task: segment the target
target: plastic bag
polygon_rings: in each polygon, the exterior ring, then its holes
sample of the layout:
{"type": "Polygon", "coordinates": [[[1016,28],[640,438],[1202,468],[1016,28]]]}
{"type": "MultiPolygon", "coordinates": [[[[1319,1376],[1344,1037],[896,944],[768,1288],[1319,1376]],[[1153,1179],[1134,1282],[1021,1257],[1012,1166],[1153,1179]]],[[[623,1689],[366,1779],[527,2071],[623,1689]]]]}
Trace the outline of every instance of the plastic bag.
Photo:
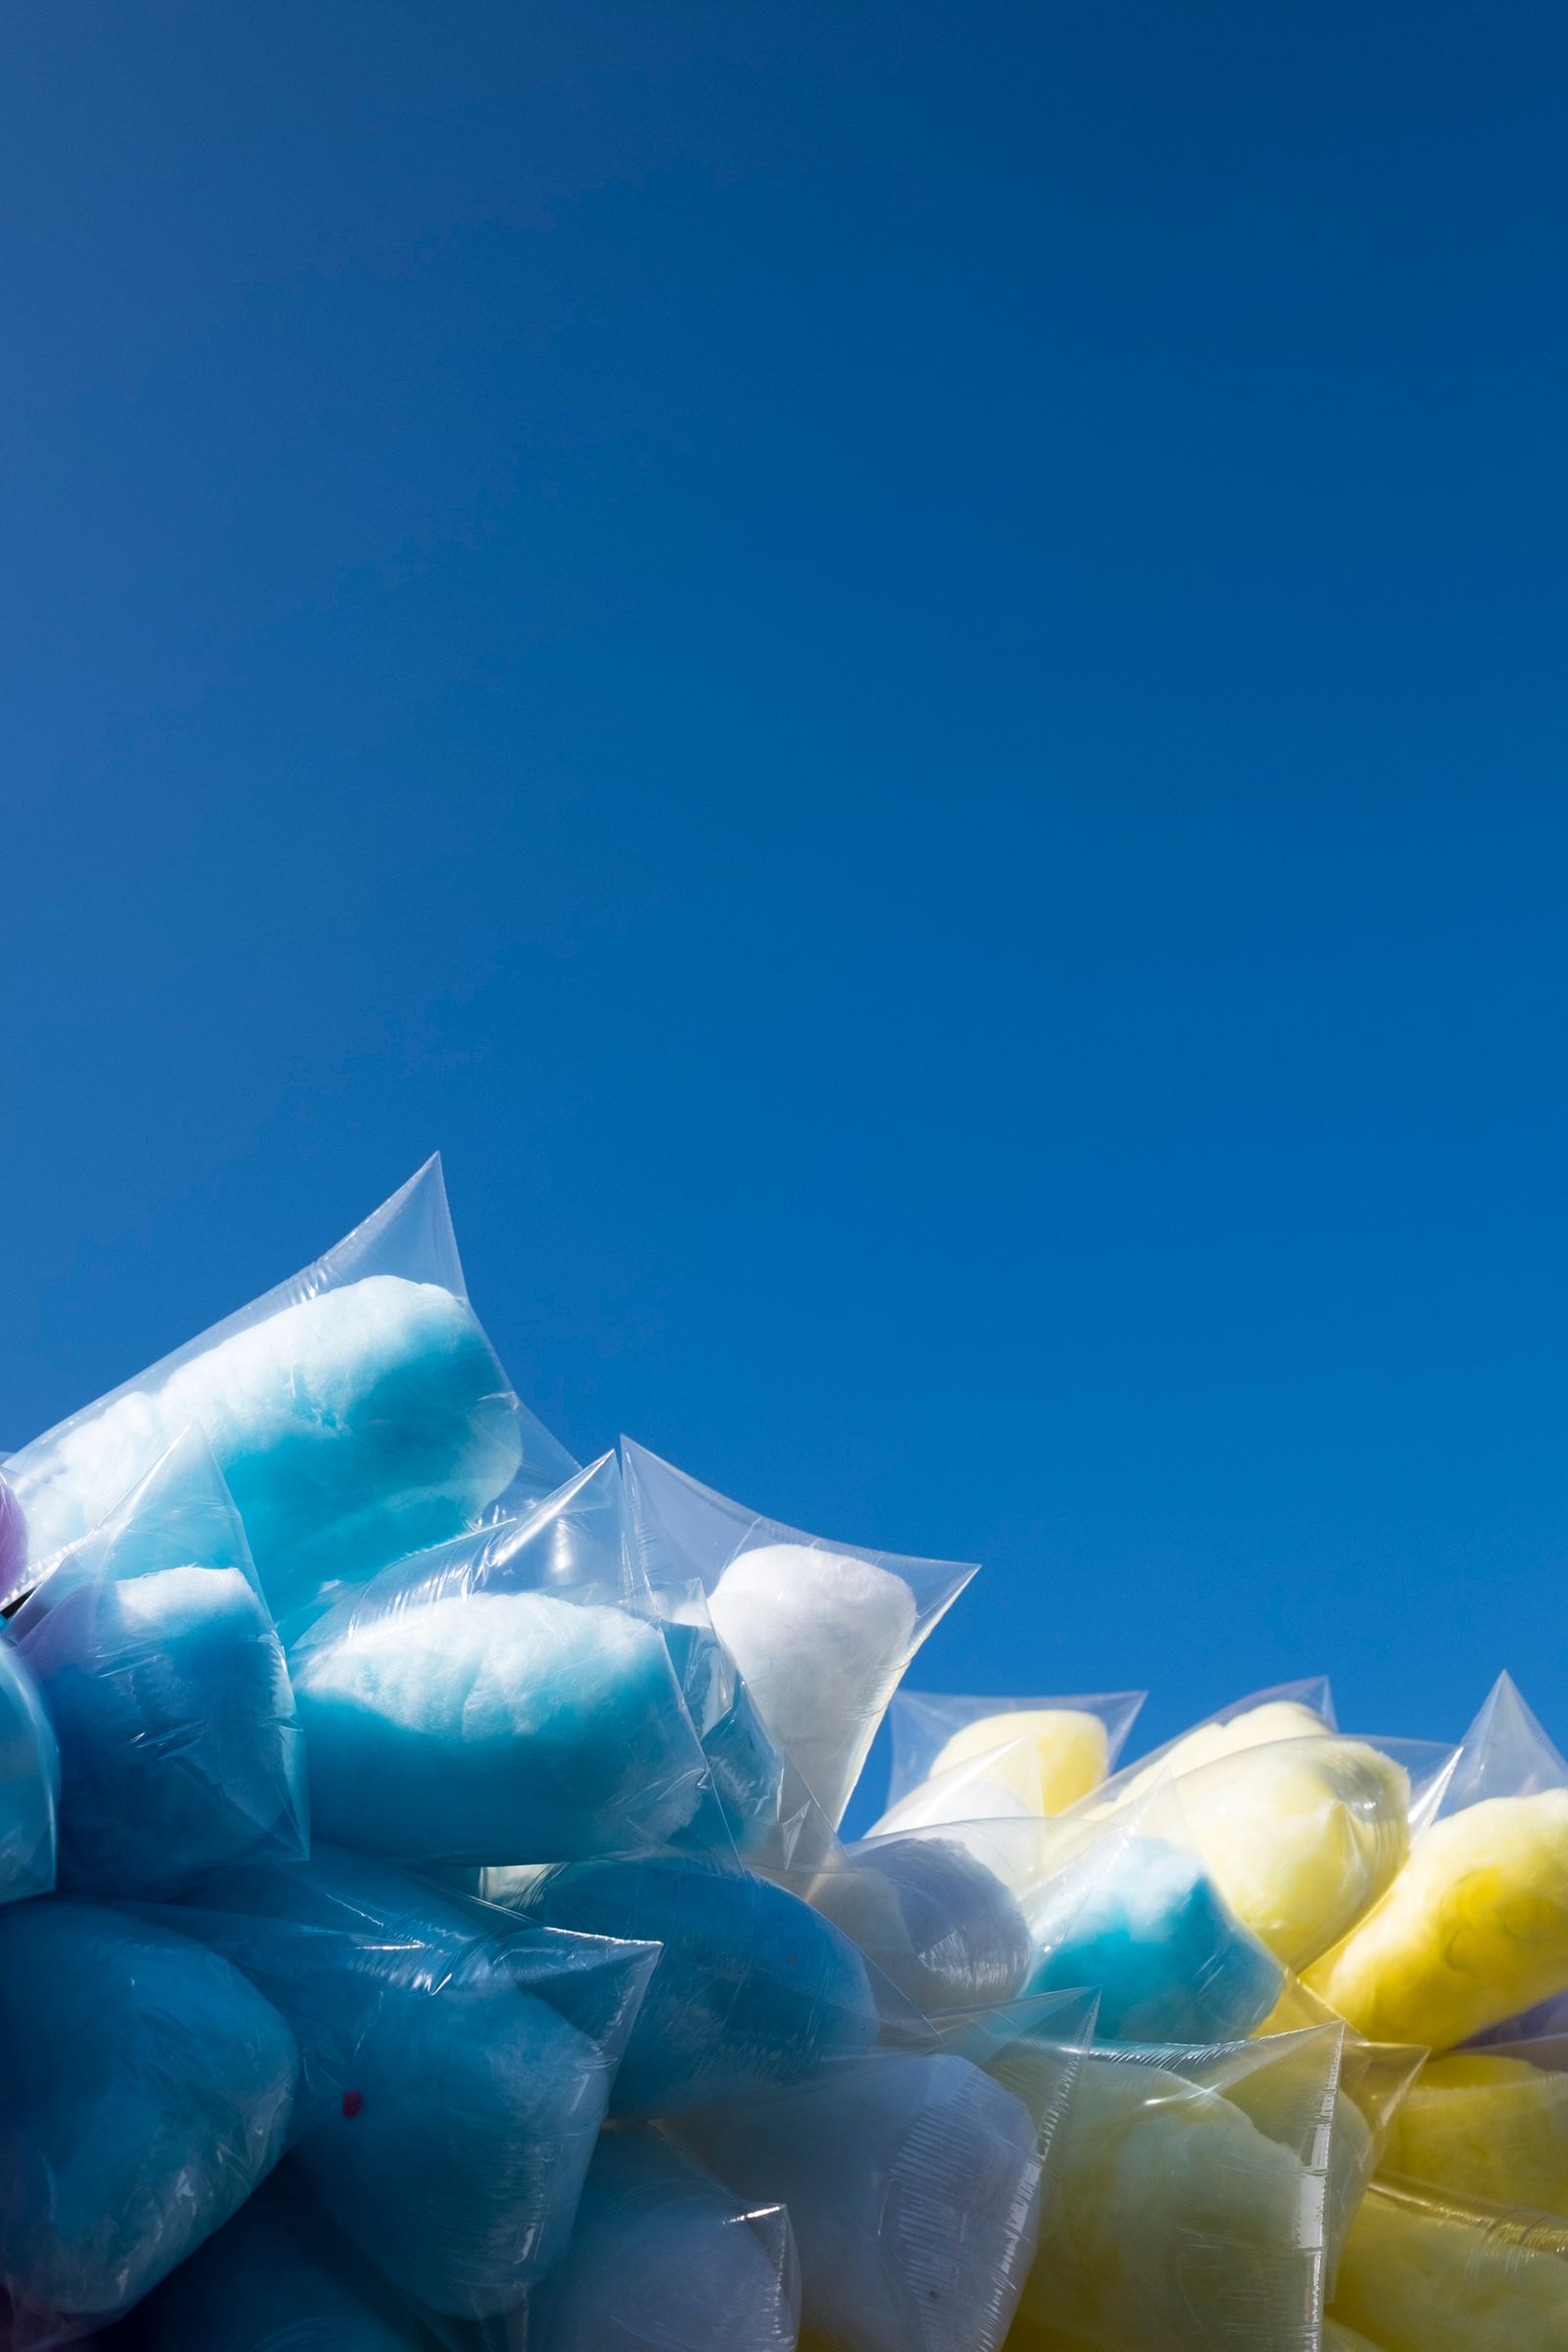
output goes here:
{"type": "Polygon", "coordinates": [[[1192,1770],[1180,1777],[1180,1800],[1195,1844],[1233,1910],[1289,1968],[1299,1972],[1340,1941],[1385,1893],[1408,1858],[1410,1839],[1436,1813],[1458,1751],[1431,1743],[1360,1739],[1334,1734],[1256,1744],[1192,1770]]]}
{"type": "Polygon", "coordinates": [[[306,2201],[275,2176],[245,2204],[230,2222],[173,2273],[136,2314],[132,2334],[138,2352],[437,2352],[436,2338],[306,2201]]]}
{"type": "Polygon", "coordinates": [[[1325,2319],[1323,2332],[1323,2352],[1380,2352],[1380,2348],[1371,2344],[1369,2339],[1350,2329],[1332,2319],[1325,2319]]]}
{"type": "Polygon", "coordinates": [[[305,2063],[299,2130],[288,2163],[337,2225],[399,2291],[435,2312],[474,2319],[511,2308],[564,2251],[617,2063],[656,1956],[647,1946],[549,1934],[421,1885],[390,1866],[318,1846],[309,1864],[256,1864],[220,1876],[201,1889],[191,1928],[231,1957],[294,2024],[305,2063]]]}
{"type": "Polygon", "coordinates": [[[27,1538],[24,1516],[20,1501],[6,1479],[0,1476],[0,1593],[9,1593],[23,1577],[27,1552],[27,1538]]]}
{"type": "Polygon", "coordinates": [[[240,1521],[204,1439],[186,1432],[99,1528],[70,1551],[11,1623],[11,1638],[34,1679],[59,1741],[61,1776],[59,1885],[65,1892],[166,1898],[209,1871],[269,1845],[297,1856],[307,1849],[304,1755],[282,1647],[255,1578],[240,1521]]]}
{"type": "Polygon", "coordinates": [[[1038,2239],[1042,2164],[1036,2121],[1018,2094],[956,2051],[881,2052],[803,2089],[693,2117],[685,2134],[716,2175],[741,2195],[775,2199],[787,2207],[799,2251],[805,2325],[844,2352],[999,2352],[1013,2315],[1038,2239]]]}
{"type": "Polygon", "coordinates": [[[1335,2321],[1365,2333],[1385,2352],[1561,2352],[1568,2339],[1568,2228],[1542,2217],[1490,2206],[1405,2183],[1380,2180],[1367,2190],[1349,2233],[1335,2293],[1335,2321]]]}
{"type": "Polygon", "coordinates": [[[888,1710],[894,1747],[887,1811],[877,1830],[918,1827],[944,1820],[967,1820],[1016,1813],[1026,1816],[1059,1814],[1100,1786],[1114,1767],[1147,1693],[1123,1692],[1083,1696],[999,1699],[900,1690],[888,1710]]]}
{"type": "Polygon", "coordinates": [[[1205,2045],[1242,2038],[1264,2024],[1286,1984],[1283,1967],[1234,1915],[1192,1844],[1175,1788],[1156,1788],[1103,1823],[1062,1822],[1056,1855],[1041,1879],[1018,1892],[1036,1953],[1027,1987],[1036,1992],[1080,1985],[1100,1994],[1099,2033],[1105,2041],[1205,2045]]]}
{"type": "Polygon", "coordinates": [[[703,1587],[712,1626],[743,1675],[773,1742],[791,1759],[829,1823],[837,1827],[891,1696],[919,1645],[975,1572],[973,1565],[913,1559],[809,1537],[719,1495],[624,1438],[622,1451],[632,1540],[642,1566],[655,1591],[703,1587]]]}
{"type": "Polygon", "coordinates": [[[800,2311],[799,2268],[788,2217],[779,2204],[746,2205],[655,2132],[605,2134],[590,2169],[569,2251],[529,2300],[526,2352],[795,2352],[800,2311]]]}
{"type": "Polygon", "coordinates": [[[525,1519],[503,1523],[399,1564],[341,1599],[290,1647],[290,1665],[309,1746],[313,1814],[319,1835],[368,1852],[409,1860],[535,1863],[658,1846],[694,1819],[710,1780],[660,1625],[630,1604],[647,1599],[622,1552],[618,1475],[612,1455],[579,1473],[525,1519]]]}
{"type": "Polygon", "coordinates": [[[1061,2138],[1037,2259],[1024,2293],[1023,2313],[1034,2339],[1132,2352],[1317,2352],[1322,2300],[1327,2179],[1342,2036],[1332,2028],[1207,2051],[1092,2051],[1061,2138]]]}
{"type": "Polygon", "coordinates": [[[62,2344],[123,2312],[230,2217],[276,2160],[291,2118],[299,2063],[293,2035],[277,2011],[224,1959],[172,1930],[112,1908],[46,1897],[0,1913],[0,2336],[12,2352],[62,2344]]]}
{"type": "Polygon", "coordinates": [[[1205,1765],[1277,1740],[1313,1737],[1337,1729],[1328,1678],[1316,1677],[1271,1688],[1241,1698],[1117,1772],[1092,1800],[1098,1808],[1138,1798],[1161,1777],[1178,1780],[1205,1765]]]}
{"type": "Polygon", "coordinates": [[[879,2031],[878,2001],[864,1963],[850,1939],[791,1891],[736,1866],[692,1856],[575,1863],[537,1873],[485,1872],[484,1893],[551,1926],[601,1936],[624,1936],[662,1947],[615,2082],[612,2104],[615,2113],[666,2114],[804,2081],[869,2049],[879,2031]]]}
{"type": "Polygon", "coordinates": [[[389,1562],[464,1532],[507,1490],[546,1494],[576,1466],[515,1398],[466,1299],[440,1174],[435,1160],[317,1263],[23,1448],[6,1466],[28,1521],[30,1580],[97,1524],[189,1424],[202,1426],[241,1514],[261,1583],[279,1622],[325,1585],[361,1581],[389,1562]]]}
{"type": "Polygon", "coordinates": [[[873,1982],[890,1984],[902,1999],[927,2018],[993,2006],[1017,1999],[1028,1981],[1036,1958],[1028,1924],[1004,1878],[959,1839],[929,1832],[866,1839],[840,1849],[829,1865],[812,1874],[803,1888],[814,1908],[844,1931],[878,1972],[873,1982]]]}
{"type": "Polygon", "coordinates": [[[1568,2043],[1560,2041],[1441,2056],[1428,2061],[1391,2125],[1383,2162],[1389,2172],[1460,2195],[1505,2206],[1522,2206],[1568,2219],[1568,2043]]]}
{"type": "Polygon", "coordinates": [[[1369,2038],[1449,2047],[1568,1988],[1568,1769],[1505,1676],[1467,1736],[1439,1817],[1416,1838],[1407,1864],[1379,1905],[1337,1946],[1305,1973],[1305,1983],[1369,2038]]]}
{"type": "Polygon", "coordinates": [[[0,1906],[49,1890],[55,1883],[60,1772],[57,1743],[29,1670],[19,1655],[6,1630],[0,1627],[0,1906]]]}

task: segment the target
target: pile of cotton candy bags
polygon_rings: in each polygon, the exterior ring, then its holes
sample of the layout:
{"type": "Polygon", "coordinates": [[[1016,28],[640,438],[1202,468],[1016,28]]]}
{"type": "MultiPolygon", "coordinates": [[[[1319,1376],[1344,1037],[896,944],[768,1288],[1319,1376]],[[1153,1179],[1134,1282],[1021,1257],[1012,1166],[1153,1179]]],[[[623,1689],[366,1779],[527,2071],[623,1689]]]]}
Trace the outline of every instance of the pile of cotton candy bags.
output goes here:
{"type": "Polygon", "coordinates": [[[901,1689],[918,1647],[974,1571],[814,1538],[731,1501],[632,1443],[582,1468],[514,1395],[467,1298],[435,1162],[317,1264],[0,1463],[0,2352],[91,2344],[136,2352],[1003,2352],[1004,2346],[1144,2352],[1568,2347],[1568,1768],[1505,1676],[1458,1746],[1340,1730],[1323,1682],[1256,1693],[1124,1765],[1141,1694],[971,1699],[901,1689]],[[844,1815],[885,1717],[892,1722],[892,1788],[870,1834],[847,1839],[844,1815]]]}

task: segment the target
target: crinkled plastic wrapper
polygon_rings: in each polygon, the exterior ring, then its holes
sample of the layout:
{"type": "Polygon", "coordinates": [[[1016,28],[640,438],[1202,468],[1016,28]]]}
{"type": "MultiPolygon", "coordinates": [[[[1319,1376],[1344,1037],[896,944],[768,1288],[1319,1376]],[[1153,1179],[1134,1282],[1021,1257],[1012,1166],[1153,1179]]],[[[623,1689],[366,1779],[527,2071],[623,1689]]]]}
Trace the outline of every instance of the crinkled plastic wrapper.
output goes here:
{"type": "Polygon", "coordinates": [[[911,1559],[805,1535],[723,1497],[636,1445],[621,1441],[632,1540],[641,1565],[655,1591],[703,1589],[711,1625],[733,1658],[775,1744],[794,1765],[829,1825],[838,1826],[893,1692],[925,1637],[976,1571],[970,1564],[911,1559]]]}
{"type": "Polygon", "coordinates": [[[52,1895],[0,1912],[0,2339],[14,2352],[68,2344],[127,2310],[236,2211],[279,2157],[293,2116],[298,2075],[296,2040],[280,2012],[225,1958],[163,1923],[52,1895]]]}
{"type": "Polygon", "coordinates": [[[1383,2161],[1390,2172],[1456,2194],[1509,2207],[1524,2207],[1568,2220],[1568,2041],[1558,2040],[1446,2054],[1427,2060],[1391,2126],[1383,2161]]]}
{"type": "Polygon", "coordinates": [[[576,1466],[513,1394],[466,1295],[437,1162],[432,1161],[377,1212],[311,1267],[20,1450],[6,1465],[28,1528],[28,1566],[0,1596],[2,1606],[99,1523],[189,1425],[203,1429],[241,1514],[262,1585],[280,1623],[322,1589],[363,1580],[388,1563],[475,1526],[504,1492],[544,1494],[576,1466]]]}
{"type": "Polygon", "coordinates": [[[184,1912],[192,1931],[232,1961],[291,2023],[302,2052],[302,2084],[288,2165],[327,2215],[398,2291],[432,2312],[474,2320],[512,2308],[563,2253],[616,2072],[657,1955],[645,1944],[556,1934],[417,1883],[392,1866],[319,1846],[309,1864],[253,1864],[206,1883],[184,1912]]]}
{"type": "Polygon", "coordinates": [[[0,1628],[0,1906],[50,1890],[55,1883],[60,1774],[57,1741],[30,1673],[4,1628],[0,1628]]]}
{"type": "Polygon", "coordinates": [[[307,1798],[303,1747],[281,1643],[256,1580],[239,1517],[200,1432],[186,1432],[98,1529],[70,1550],[13,1619],[10,1638],[34,1680],[58,1740],[62,1793],[58,1884],[65,1892],[160,1898],[173,1895],[205,1873],[268,1847],[298,1856],[307,1848],[307,1798]]]}
{"type": "Polygon", "coordinates": [[[1559,2352],[1568,2339],[1568,2227],[1559,2221],[1463,2199],[1446,2192],[1390,2180],[1374,2181],[1359,2205],[1340,2268],[1334,2306],[1335,2321],[1364,2335],[1386,2352],[1559,2352]]]}
{"type": "Polygon", "coordinates": [[[574,1477],[525,1518],[504,1522],[396,1565],[328,1608],[291,1645],[290,1664],[309,1744],[314,1818],[320,1836],[387,1858],[498,1865],[540,1863],[660,1846],[704,1817],[707,1844],[728,1844],[723,1823],[711,1801],[711,1774],[689,1716],[664,1637],[637,1569],[622,1554],[617,1467],[610,1455],[574,1477]]]}
{"type": "Polygon", "coordinates": [[[800,2315],[799,2267],[789,2218],[782,2206],[740,2199],[655,2132],[604,2135],[589,2171],[569,2250],[528,2301],[525,2352],[795,2352],[800,2315]]]}

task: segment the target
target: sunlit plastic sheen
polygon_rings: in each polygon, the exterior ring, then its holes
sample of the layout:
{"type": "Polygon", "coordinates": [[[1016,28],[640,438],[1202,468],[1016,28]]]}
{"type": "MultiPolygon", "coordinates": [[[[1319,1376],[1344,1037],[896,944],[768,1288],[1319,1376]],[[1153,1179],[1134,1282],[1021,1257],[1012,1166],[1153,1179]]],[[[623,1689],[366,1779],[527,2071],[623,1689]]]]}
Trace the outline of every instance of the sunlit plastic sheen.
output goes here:
{"type": "Polygon", "coordinates": [[[1380,2180],[1367,2191],[1351,2227],[1335,2292],[1335,2318],[1369,2336],[1385,2352],[1561,2352],[1568,2339],[1568,2230],[1541,2218],[1380,2180]]]}
{"type": "Polygon", "coordinates": [[[1410,1779],[1402,1764],[1371,1745],[1338,1737],[1314,1737],[1254,1745],[1189,1771],[1181,1777],[1181,1802],[1194,1841],[1234,1911],[1288,1967],[1299,1971],[1344,1937],[1391,1886],[1409,1853],[1410,1779]]]}
{"type": "Polygon", "coordinates": [[[1333,1727],[1327,1716],[1326,1689],[1320,1704],[1298,1696],[1272,1696],[1200,1724],[1118,1775],[1105,1793],[1119,1803],[1143,1795],[1162,1774],[1179,1780],[1204,1766],[1276,1741],[1318,1736],[1333,1727]]]}
{"type": "Polygon", "coordinates": [[[1325,2253],[1326,2160],[1338,2070],[1339,2036],[1331,2032],[1290,2036],[1236,2052],[1091,2056],[1060,2142],[1036,2263],[1024,2295],[1023,2315],[1041,2342],[1081,2344],[1098,2352],[1207,2352],[1219,2344],[1240,2352],[1317,2352],[1325,2253]]]}
{"type": "Polygon", "coordinates": [[[1568,2075],[1533,2065],[1523,2056],[1463,2052],[1429,2061],[1392,2124],[1384,2160],[1386,2169],[1461,2194],[1507,2206],[1517,2205],[1568,2217],[1568,2075]]]}
{"type": "Polygon", "coordinates": [[[1568,1789],[1550,1788],[1533,1795],[1484,1800],[1440,1820],[1417,1838],[1406,1866],[1380,1906],[1339,1947],[1306,1972],[1306,1983],[1370,2039],[1452,2046],[1568,1986],[1568,1789]]]}
{"type": "Polygon", "coordinates": [[[978,1719],[947,1740],[932,1763],[932,1777],[994,1750],[1000,1750],[989,1776],[1018,1795],[1032,1813],[1058,1814],[1102,1783],[1108,1768],[1109,1748],[1105,1724],[1097,1716],[1074,1710],[1016,1710],[978,1719]]]}
{"type": "Polygon", "coordinates": [[[4,1631],[0,1629],[0,1906],[48,1890],[55,1884],[59,1763],[56,1740],[30,1673],[4,1631]]]}

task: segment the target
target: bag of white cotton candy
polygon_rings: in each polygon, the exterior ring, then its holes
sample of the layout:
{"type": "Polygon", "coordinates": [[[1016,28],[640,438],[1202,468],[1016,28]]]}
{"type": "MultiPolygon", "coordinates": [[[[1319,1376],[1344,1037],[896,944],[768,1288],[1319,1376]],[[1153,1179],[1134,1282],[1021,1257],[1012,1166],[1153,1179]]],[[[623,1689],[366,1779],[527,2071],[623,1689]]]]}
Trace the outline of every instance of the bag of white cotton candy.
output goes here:
{"type": "Polygon", "coordinates": [[[59,1760],[56,1740],[30,1673],[5,1629],[0,1627],[0,1906],[48,1890],[55,1884],[59,1788],[59,1760]]]}
{"type": "Polygon", "coordinates": [[[225,2226],[166,2280],[126,2323],[127,2352],[438,2352],[438,2339],[292,2183],[275,2174],[225,2226]]]}
{"type": "Polygon", "coordinates": [[[589,2173],[568,2253],[528,2299],[526,2352],[795,2352],[800,2311],[799,2271],[788,2217],[780,2206],[743,2202],[654,2132],[604,2134],[589,2173]]]}
{"type": "Polygon", "coordinates": [[[194,1429],[183,1436],[99,1528],[72,1550],[23,1606],[10,1628],[18,1652],[32,1674],[58,1739],[61,1776],[59,1885],[65,1891],[165,1899],[207,1872],[268,1846],[298,1856],[306,1847],[304,1756],[282,1647],[256,1582],[241,1523],[205,1441],[194,1429]]]}
{"type": "Polygon", "coordinates": [[[800,2258],[805,2325],[843,2352],[1000,2352],[1033,2260],[1038,2232],[1042,2169],[1036,2121],[1020,2097],[957,2053],[884,2051],[800,2090],[690,2118],[682,2136],[733,2191],[781,2203],[788,2211],[800,2258]]]}
{"type": "Polygon", "coordinates": [[[685,1706],[661,1625],[634,1604],[647,1596],[622,1553],[618,1473],[611,1455],[571,1479],[527,1518],[502,1523],[398,1565],[337,1602],[292,1647],[289,1660],[308,1743],[313,1820],[320,1836],[364,1851],[400,1859],[481,1864],[538,1863],[656,1847],[692,1822],[709,1788],[708,1768],[685,1706]]]}
{"type": "Polygon", "coordinates": [[[97,1524],[188,1425],[203,1429],[242,1516],[260,1579],[279,1622],[323,1588],[361,1581],[389,1562],[464,1532],[509,1488],[540,1495],[568,1476],[573,1462],[514,1397],[466,1296],[437,1163],[433,1161],[373,1216],[310,1268],[20,1450],[6,1465],[27,1519],[33,1578],[97,1524]]]}
{"type": "Polygon", "coordinates": [[[1029,1927],[1004,1877],[959,1840],[931,1832],[871,1838],[840,1848],[829,1864],[812,1875],[804,1887],[813,1907],[843,1930],[877,1971],[875,1982],[890,1984],[900,1997],[927,2018],[1009,2003],[1023,1990],[1035,1961],[1029,1927]]]}
{"type": "Polygon", "coordinates": [[[795,1767],[829,1824],[839,1823],[891,1696],[919,1645],[975,1571],[972,1565],[908,1558],[811,1538],[720,1495],[625,1439],[621,1441],[630,1527],[640,1564],[656,1592],[703,1587],[712,1627],[738,1667],[774,1742],[795,1767]]]}
{"type": "Polygon", "coordinates": [[[564,2251],[619,2058],[656,1956],[646,1945],[549,1934],[482,1905],[438,1893],[390,1866],[318,1846],[309,1863],[255,1863],[215,1877],[180,1913],[194,1933],[230,1957],[295,2026],[304,2065],[298,2131],[288,2165],[343,2231],[400,2292],[436,2313],[474,2320],[512,2309],[564,2251]]]}
{"type": "Polygon", "coordinates": [[[46,1897],[0,1912],[0,2337],[10,2352],[43,2352],[125,2312],[233,2213],[276,2160],[289,2125],[299,2069],[295,2041],[281,2015],[225,1959],[165,1925],[102,1906],[46,1897]]]}
{"type": "Polygon", "coordinates": [[[612,2106],[620,2114],[662,2115],[800,2082],[864,2054],[878,2036],[879,2009],[866,1967],[850,1939],[792,1892],[737,1866],[704,1858],[678,1855],[571,1864],[540,1873],[486,1872],[484,1893],[557,1929],[661,1946],[661,1956],[616,2077],[612,2106]]]}

